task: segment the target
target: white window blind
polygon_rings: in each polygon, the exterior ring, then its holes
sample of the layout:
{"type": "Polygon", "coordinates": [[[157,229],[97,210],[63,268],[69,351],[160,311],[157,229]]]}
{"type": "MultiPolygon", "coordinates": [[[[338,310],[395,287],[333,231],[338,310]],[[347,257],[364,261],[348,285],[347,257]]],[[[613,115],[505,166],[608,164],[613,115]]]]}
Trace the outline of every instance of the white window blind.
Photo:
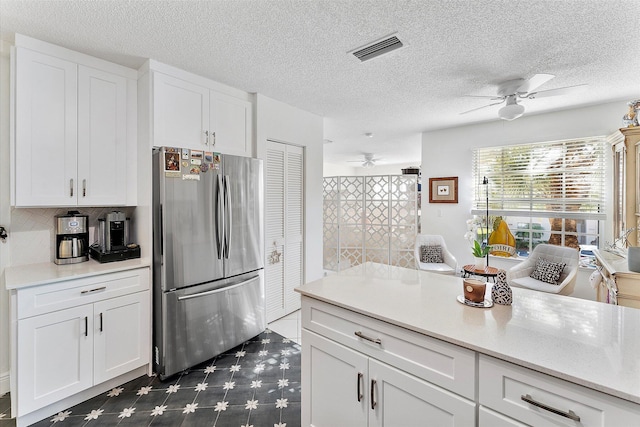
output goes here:
{"type": "Polygon", "coordinates": [[[488,178],[488,188],[489,210],[492,215],[515,216],[530,216],[556,218],[591,219],[605,220],[605,154],[606,140],[603,136],[589,138],[487,148],[478,148],[473,150],[473,175],[475,184],[473,209],[472,214],[483,215],[487,207],[487,186],[482,184],[484,176],[488,178]]]}

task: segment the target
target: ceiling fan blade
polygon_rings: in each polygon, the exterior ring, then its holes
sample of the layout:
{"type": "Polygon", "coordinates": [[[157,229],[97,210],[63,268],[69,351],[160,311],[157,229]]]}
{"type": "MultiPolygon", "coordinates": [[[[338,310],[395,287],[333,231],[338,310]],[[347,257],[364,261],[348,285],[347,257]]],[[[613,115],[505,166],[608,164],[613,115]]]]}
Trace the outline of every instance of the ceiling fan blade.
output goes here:
{"type": "Polygon", "coordinates": [[[586,89],[587,84],[581,84],[577,85],[559,88],[542,91],[530,93],[524,96],[524,98],[532,99],[563,95],[578,93],[586,89]]]}
{"type": "Polygon", "coordinates": [[[465,114],[482,109],[492,106],[501,104],[505,101],[503,99],[502,101],[494,103],[493,103],[479,107],[469,110],[459,113],[460,115],[465,114]]]}
{"type": "Polygon", "coordinates": [[[493,100],[503,100],[504,98],[503,96],[495,95],[491,96],[475,95],[462,95],[465,97],[477,98],[493,100]]]}
{"type": "Polygon", "coordinates": [[[520,85],[516,91],[518,93],[528,93],[536,89],[556,76],[549,74],[536,74],[530,78],[520,85]]]}

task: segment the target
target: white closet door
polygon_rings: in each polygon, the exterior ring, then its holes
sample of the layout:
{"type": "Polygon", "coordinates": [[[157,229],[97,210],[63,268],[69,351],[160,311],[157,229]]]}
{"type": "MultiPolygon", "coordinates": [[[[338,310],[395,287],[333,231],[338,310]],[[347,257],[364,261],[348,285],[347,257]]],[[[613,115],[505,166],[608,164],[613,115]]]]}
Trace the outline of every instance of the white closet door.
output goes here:
{"type": "Polygon", "coordinates": [[[267,146],[265,204],[265,254],[266,258],[265,263],[266,300],[267,310],[267,323],[285,315],[284,308],[284,273],[283,262],[275,262],[274,254],[282,253],[284,249],[285,192],[284,185],[285,161],[285,145],[268,141],[267,146]]]}
{"type": "Polygon", "coordinates": [[[285,206],[285,238],[284,267],[285,271],[284,280],[284,300],[285,310],[287,314],[301,308],[300,295],[293,290],[303,283],[303,241],[304,219],[303,205],[304,185],[304,153],[302,147],[292,146],[287,146],[286,155],[285,206]]]}
{"type": "Polygon", "coordinates": [[[303,209],[304,181],[304,150],[300,147],[268,141],[267,148],[266,172],[265,213],[266,224],[265,231],[265,270],[267,313],[267,322],[275,320],[300,308],[300,296],[292,290],[303,283],[303,245],[304,213],[303,209]]]}

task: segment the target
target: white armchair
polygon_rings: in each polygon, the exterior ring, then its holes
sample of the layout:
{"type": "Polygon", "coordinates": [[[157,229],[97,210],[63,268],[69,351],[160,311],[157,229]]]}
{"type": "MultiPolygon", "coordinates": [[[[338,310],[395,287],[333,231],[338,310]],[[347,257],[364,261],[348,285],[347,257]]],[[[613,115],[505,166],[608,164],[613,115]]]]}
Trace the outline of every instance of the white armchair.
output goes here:
{"type": "Polygon", "coordinates": [[[415,251],[414,253],[416,262],[417,269],[434,272],[435,273],[452,275],[456,273],[457,267],[457,262],[454,256],[447,249],[445,241],[441,235],[425,235],[421,234],[416,236],[415,251]],[[421,246],[440,246],[443,262],[439,263],[433,262],[421,262],[421,246]]]}
{"type": "Polygon", "coordinates": [[[526,260],[508,270],[507,273],[507,281],[510,286],[526,288],[545,292],[565,295],[569,295],[574,291],[579,263],[579,251],[573,248],[547,244],[539,244],[534,249],[526,260]],[[559,263],[565,263],[566,265],[561,274],[557,285],[538,280],[530,277],[536,266],[536,262],[540,257],[550,262],[559,263]]]}

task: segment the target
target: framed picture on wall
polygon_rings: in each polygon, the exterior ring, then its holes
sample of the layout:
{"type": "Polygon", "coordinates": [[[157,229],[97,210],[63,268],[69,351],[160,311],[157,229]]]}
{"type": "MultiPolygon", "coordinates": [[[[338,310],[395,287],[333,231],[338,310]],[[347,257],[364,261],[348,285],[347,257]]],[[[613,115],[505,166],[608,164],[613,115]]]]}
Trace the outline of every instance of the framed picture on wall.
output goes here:
{"type": "Polygon", "coordinates": [[[429,178],[429,203],[458,203],[458,177],[443,177],[441,178],[429,178]]]}

